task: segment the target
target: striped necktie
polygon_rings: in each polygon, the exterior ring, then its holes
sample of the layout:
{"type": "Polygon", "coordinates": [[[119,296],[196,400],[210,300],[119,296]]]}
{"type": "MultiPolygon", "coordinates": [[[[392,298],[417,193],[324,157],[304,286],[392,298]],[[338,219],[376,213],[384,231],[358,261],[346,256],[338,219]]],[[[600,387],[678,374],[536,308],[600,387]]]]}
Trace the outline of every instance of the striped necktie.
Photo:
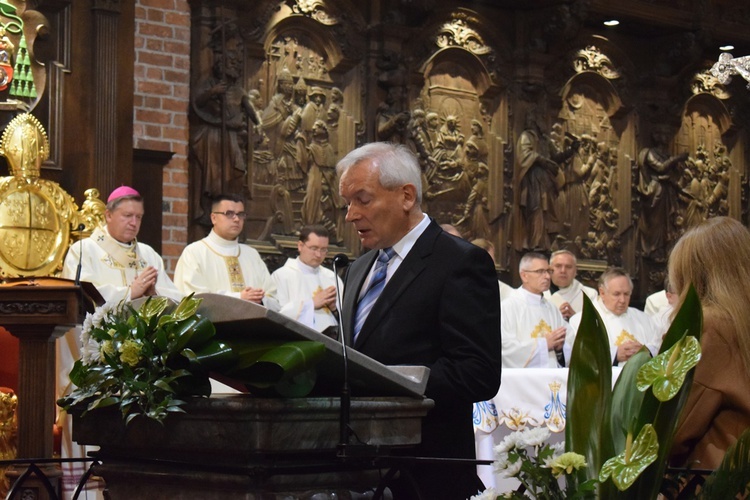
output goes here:
{"type": "Polygon", "coordinates": [[[385,286],[385,281],[389,261],[396,253],[392,247],[381,250],[376,262],[373,276],[368,289],[358,304],[355,319],[353,342],[357,338],[367,317],[385,286]]]}

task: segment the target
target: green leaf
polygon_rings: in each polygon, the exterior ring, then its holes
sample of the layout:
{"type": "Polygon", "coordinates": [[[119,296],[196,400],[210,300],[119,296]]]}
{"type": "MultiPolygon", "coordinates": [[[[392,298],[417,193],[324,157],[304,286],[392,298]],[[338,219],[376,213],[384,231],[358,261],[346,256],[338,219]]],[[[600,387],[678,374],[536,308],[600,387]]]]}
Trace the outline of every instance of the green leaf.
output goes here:
{"type": "Polygon", "coordinates": [[[171,348],[171,352],[178,352],[185,348],[198,349],[211,340],[215,334],[215,327],[211,321],[206,318],[200,318],[196,316],[179,322],[170,326],[170,339],[173,343],[173,347],[171,348]]]}
{"type": "Polygon", "coordinates": [[[182,299],[175,310],[172,313],[173,320],[177,322],[182,321],[196,314],[197,310],[203,299],[195,298],[193,293],[182,299]]]}
{"type": "MultiPolygon", "coordinates": [[[[668,401],[662,402],[655,397],[652,390],[645,392],[636,427],[637,431],[648,423],[652,424],[658,437],[659,446],[658,459],[641,474],[629,492],[632,492],[632,498],[657,498],[674,438],[674,433],[692,385],[694,370],[690,370],[687,374],[684,382],[677,395],[668,401]]],[[[694,336],[699,342],[703,326],[703,317],[701,304],[694,287],[690,285],[683,302],[675,317],[664,339],[660,350],[661,354],[670,348],[685,335],[694,336]]]]}
{"type": "Polygon", "coordinates": [[[322,357],[325,351],[325,345],[319,342],[309,341],[288,342],[267,351],[251,365],[246,368],[232,371],[231,376],[250,384],[276,384],[284,377],[290,377],[313,368],[322,357]]]}
{"type": "Polygon", "coordinates": [[[624,449],[628,433],[635,434],[634,424],[638,416],[644,395],[636,386],[636,378],[641,367],[652,359],[648,348],[643,347],[635,354],[625,364],[618,378],[612,393],[611,412],[611,428],[613,445],[613,449],[624,449]]]}
{"type": "Polygon", "coordinates": [[[644,391],[653,386],[653,393],[659,401],[664,402],[673,398],[682,386],[688,371],[697,365],[701,355],[700,343],[695,337],[686,335],[671,347],[647,363],[639,370],[637,378],[637,387],[639,391],[644,391]]]}
{"type": "Polygon", "coordinates": [[[221,342],[211,342],[195,352],[188,349],[183,350],[183,355],[192,361],[201,365],[207,370],[220,370],[218,369],[234,366],[237,361],[238,357],[237,353],[229,346],[221,342]]]}
{"type": "Polygon", "coordinates": [[[604,460],[614,454],[610,428],[610,408],[612,393],[612,362],[608,335],[600,316],[589,299],[585,294],[581,321],[572,351],[568,374],[567,397],[566,451],[577,452],[585,457],[587,465],[576,473],[576,478],[579,483],[597,477],[604,460]]]}
{"type": "Polygon", "coordinates": [[[114,405],[119,403],[119,398],[113,397],[105,397],[95,401],[89,405],[89,411],[97,408],[101,408],[114,405]]]}
{"type": "Polygon", "coordinates": [[[642,429],[635,441],[620,454],[607,460],[603,466],[599,475],[599,481],[604,482],[609,476],[620,491],[624,491],[630,487],[645,468],[657,459],[659,446],[657,436],[652,425],[647,424],[642,429]]]}
{"type": "Polygon", "coordinates": [[[143,304],[137,314],[147,322],[152,318],[161,315],[169,304],[169,299],[165,297],[152,297],[154,296],[148,298],[143,304]]]}
{"type": "Polygon", "coordinates": [[[174,392],[174,391],[167,382],[166,383],[164,379],[161,379],[154,381],[154,386],[165,391],[170,392],[174,392]]]}

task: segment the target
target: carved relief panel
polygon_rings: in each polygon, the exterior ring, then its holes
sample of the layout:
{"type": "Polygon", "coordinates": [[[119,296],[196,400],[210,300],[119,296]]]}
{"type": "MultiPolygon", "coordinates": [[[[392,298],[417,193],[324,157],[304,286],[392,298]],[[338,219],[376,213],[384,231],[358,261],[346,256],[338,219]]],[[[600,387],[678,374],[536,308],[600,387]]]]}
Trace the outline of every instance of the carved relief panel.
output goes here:
{"type": "Polygon", "coordinates": [[[237,192],[247,199],[246,237],[258,241],[275,241],[277,245],[292,247],[299,227],[306,224],[324,224],[329,230],[332,244],[346,246],[354,240],[344,222],[344,205],[339,196],[334,167],[341,154],[353,148],[356,140],[357,116],[361,116],[361,104],[356,87],[359,78],[346,54],[356,51],[346,37],[336,38],[355,26],[342,27],[337,14],[314,2],[286,2],[279,13],[267,6],[255,6],[256,16],[249,16],[243,10],[223,9],[218,17],[210,8],[201,9],[203,29],[201,61],[204,77],[195,84],[192,98],[194,117],[191,133],[191,162],[194,220],[205,228],[192,231],[196,239],[208,226],[206,216],[210,197],[222,192],[237,192]]]}

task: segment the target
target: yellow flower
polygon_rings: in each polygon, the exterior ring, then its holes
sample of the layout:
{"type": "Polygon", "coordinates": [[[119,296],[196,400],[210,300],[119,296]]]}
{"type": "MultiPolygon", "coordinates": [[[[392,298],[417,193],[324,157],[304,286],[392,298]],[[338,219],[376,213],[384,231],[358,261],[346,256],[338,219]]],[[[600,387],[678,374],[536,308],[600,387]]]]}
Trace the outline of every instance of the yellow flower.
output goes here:
{"type": "Polygon", "coordinates": [[[113,342],[109,340],[102,342],[101,347],[102,359],[104,359],[104,354],[108,355],[109,356],[114,356],[115,352],[115,348],[113,342]]]}
{"type": "Polygon", "coordinates": [[[577,470],[587,465],[585,461],[585,457],[575,452],[566,452],[552,460],[549,464],[549,466],[552,470],[553,475],[557,478],[562,474],[571,474],[573,470],[577,470]]]}
{"type": "Polygon", "coordinates": [[[124,363],[128,364],[132,367],[136,366],[139,362],[140,358],[141,346],[136,341],[128,339],[124,341],[120,347],[119,351],[120,353],[120,360],[124,363]]]}

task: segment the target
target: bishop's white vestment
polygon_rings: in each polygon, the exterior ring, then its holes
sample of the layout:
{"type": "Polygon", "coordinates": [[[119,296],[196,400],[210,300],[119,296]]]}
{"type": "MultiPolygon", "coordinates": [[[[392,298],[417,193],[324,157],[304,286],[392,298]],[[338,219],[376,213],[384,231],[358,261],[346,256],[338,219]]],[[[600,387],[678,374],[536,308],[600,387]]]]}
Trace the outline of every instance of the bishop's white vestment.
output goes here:
{"type": "Polygon", "coordinates": [[[276,311],[280,308],[275,297],[275,287],[267,267],[256,250],[248,245],[241,244],[236,240],[227,240],[219,236],[212,230],[208,236],[185,247],[178,261],[175,271],[175,284],[184,293],[215,293],[239,298],[243,288],[250,287],[264,290],[263,305],[276,311]]]}
{"type": "Polygon", "coordinates": [[[98,227],[89,237],[76,242],[71,246],[65,258],[62,277],[68,279],[75,279],[80,257],[81,269],[80,281],[91,282],[107,302],[130,299],[130,285],[141,270],[152,265],[158,272],[155,288],[159,296],[165,296],[178,302],[183,298],[184,294],[179,291],[166,272],[161,256],[147,244],[136,242],[125,244],[116,240],[107,232],[106,227],[98,227]]]}
{"type": "MultiPolygon", "coordinates": [[[[279,312],[304,324],[309,327],[321,332],[330,327],[338,325],[337,319],[326,306],[315,310],[313,300],[313,294],[320,290],[336,285],[336,277],[332,270],[320,266],[313,268],[296,258],[287,260],[284,266],[276,270],[271,276],[276,288],[276,296],[280,306],[279,312]]],[[[343,294],[343,283],[338,279],[340,293],[343,294]]]]}
{"type": "Polygon", "coordinates": [[[501,302],[502,367],[507,368],[553,368],[559,366],[555,351],[549,351],[547,345],[546,334],[560,327],[569,328],[558,309],[544,298],[542,294],[534,294],[520,286],[508,299],[501,302]]]}

